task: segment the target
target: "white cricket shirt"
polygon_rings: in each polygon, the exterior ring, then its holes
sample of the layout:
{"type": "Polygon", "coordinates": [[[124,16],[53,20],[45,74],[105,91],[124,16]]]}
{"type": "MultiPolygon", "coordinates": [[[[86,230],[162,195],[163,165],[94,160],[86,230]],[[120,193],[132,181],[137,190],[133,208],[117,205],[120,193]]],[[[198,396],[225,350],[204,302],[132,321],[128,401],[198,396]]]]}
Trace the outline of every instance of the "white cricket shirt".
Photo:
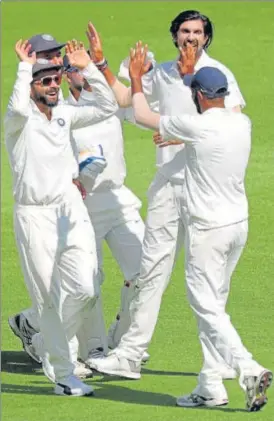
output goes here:
{"type": "MultiPolygon", "coordinates": [[[[206,229],[219,227],[239,222],[248,218],[248,204],[245,192],[244,180],[251,147],[251,123],[247,115],[220,108],[213,108],[200,115],[193,116],[187,115],[176,117],[163,116],[160,120],[160,133],[166,139],[176,138],[184,141],[186,161],[185,170],[185,190],[190,222],[196,224],[197,228],[206,229]]],[[[180,161],[182,153],[178,153],[174,159],[180,161]]]]}
{"type": "Polygon", "coordinates": [[[84,76],[92,86],[97,98],[97,105],[92,106],[76,107],[63,104],[55,106],[52,110],[52,118],[50,122],[30,98],[30,84],[32,80],[32,65],[23,61],[19,65],[17,76],[12,95],[9,102],[4,124],[6,145],[8,152],[13,175],[13,193],[16,202],[25,205],[43,205],[58,204],[67,198],[70,199],[76,195],[78,191],[72,182],[72,159],[73,153],[70,140],[72,130],[96,123],[110,116],[116,112],[118,107],[113,95],[104,78],[91,62],[83,72],[84,76]]]}
{"type": "MultiPolygon", "coordinates": [[[[119,189],[124,185],[124,181],[126,176],[126,165],[124,155],[124,143],[122,125],[124,120],[133,121],[133,110],[130,108],[126,109],[120,109],[113,115],[109,118],[96,124],[79,129],[73,131],[73,135],[78,151],[78,152],[92,150],[93,147],[99,144],[102,145],[105,158],[107,162],[107,166],[102,173],[97,176],[95,183],[87,176],[81,176],[81,179],[88,194],[85,202],[91,212],[117,208],[126,205],[133,205],[140,208],[141,203],[137,197],[127,188],[119,189]]],[[[77,102],[72,94],[69,95],[67,102],[76,106],[87,105],[96,105],[97,100],[94,93],[83,90],[77,102]]]]}
{"type": "MultiPolygon", "coordinates": [[[[176,116],[185,114],[198,115],[197,110],[191,96],[190,84],[192,77],[187,75],[182,79],[177,68],[177,60],[158,64],[154,69],[142,78],[144,92],[149,103],[154,103],[159,102],[159,114],[167,116],[176,116]]],[[[182,183],[184,178],[184,165],[185,159],[182,160],[179,167],[174,160],[177,152],[181,151],[185,147],[182,145],[163,148],[157,148],[157,166],[161,167],[160,172],[167,178],[175,182],[182,183]],[[174,165],[164,165],[170,162],[174,165]]],[[[201,56],[195,66],[195,73],[200,69],[207,66],[215,67],[221,70],[227,76],[230,95],[226,97],[225,104],[228,109],[238,105],[244,107],[245,103],[234,76],[224,65],[208,56],[204,50],[201,56]]]]}

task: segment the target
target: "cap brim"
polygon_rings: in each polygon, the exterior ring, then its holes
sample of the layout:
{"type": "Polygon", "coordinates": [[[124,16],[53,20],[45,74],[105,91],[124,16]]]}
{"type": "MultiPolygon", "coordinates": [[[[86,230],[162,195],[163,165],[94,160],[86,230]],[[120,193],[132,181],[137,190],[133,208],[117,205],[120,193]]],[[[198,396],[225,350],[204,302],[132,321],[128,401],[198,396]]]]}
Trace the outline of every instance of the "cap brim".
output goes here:
{"type": "Polygon", "coordinates": [[[31,50],[31,52],[35,51],[36,53],[49,52],[56,50],[59,50],[63,48],[64,46],[65,48],[66,43],[62,44],[56,43],[55,46],[49,49],[48,48],[44,49],[31,50]]]}
{"type": "Polygon", "coordinates": [[[53,64],[35,64],[33,67],[32,76],[33,74],[33,80],[37,74],[37,73],[44,72],[52,70],[56,70],[58,71],[63,67],[59,65],[53,64]]]}

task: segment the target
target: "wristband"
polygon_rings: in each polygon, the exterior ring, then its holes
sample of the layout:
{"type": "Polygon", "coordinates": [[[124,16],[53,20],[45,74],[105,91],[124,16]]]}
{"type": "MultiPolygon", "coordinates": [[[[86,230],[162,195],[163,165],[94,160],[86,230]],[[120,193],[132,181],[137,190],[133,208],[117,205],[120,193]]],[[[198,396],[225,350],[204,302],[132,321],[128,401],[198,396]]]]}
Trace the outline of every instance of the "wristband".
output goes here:
{"type": "Polygon", "coordinates": [[[105,59],[99,62],[95,63],[94,63],[98,69],[98,70],[103,71],[108,67],[108,61],[104,58],[105,59]]]}

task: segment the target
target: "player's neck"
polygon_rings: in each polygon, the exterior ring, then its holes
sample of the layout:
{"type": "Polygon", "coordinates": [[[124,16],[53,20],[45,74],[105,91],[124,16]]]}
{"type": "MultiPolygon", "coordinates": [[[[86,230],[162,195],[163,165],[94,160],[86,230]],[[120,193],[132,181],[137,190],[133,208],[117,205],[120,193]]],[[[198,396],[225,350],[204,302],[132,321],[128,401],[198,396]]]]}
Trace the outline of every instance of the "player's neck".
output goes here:
{"type": "Polygon", "coordinates": [[[52,107],[49,107],[45,104],[38,102],[36,102],[36,105],[40,112],[46,115],[47,119],[50,120],[51,120],[52,116],[52,107]]]}
{"type": "Polygon", "coordinates": [[[78,101],[81,93],[82,92],[76,89],[70,88],[70,91],[75,100],[78,101]]]}

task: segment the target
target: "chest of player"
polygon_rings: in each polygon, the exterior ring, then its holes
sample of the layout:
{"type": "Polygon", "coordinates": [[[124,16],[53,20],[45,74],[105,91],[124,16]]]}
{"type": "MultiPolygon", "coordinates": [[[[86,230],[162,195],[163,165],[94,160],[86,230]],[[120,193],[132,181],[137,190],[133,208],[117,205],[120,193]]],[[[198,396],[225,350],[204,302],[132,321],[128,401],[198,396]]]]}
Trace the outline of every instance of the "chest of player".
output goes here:
{"type": "Polygon", "coordinates": [[[179,73],[174,70],[169,72],[162,71],[156,76],[158,76],[156,80],[159,99],[159,103],[160,113],[166,115],[194,114],[197,114],[197,110],[195,105],[193,101],[190,87],[191,81],[191,76],[187,76],[183,78],[180,77],[179,73]]]}
{"type": "Polygon", "coordinates": [[[42,116],[33,116],[29,121],[24,130],[24,139],[26,146],[26,152],[38,158],[46,158],[48,159],[56,157],[60,157],[66,155],[71,148],[70,139],[70,122],[63,117],[57,116],[53,118],[50,121],[42,116]]]}

